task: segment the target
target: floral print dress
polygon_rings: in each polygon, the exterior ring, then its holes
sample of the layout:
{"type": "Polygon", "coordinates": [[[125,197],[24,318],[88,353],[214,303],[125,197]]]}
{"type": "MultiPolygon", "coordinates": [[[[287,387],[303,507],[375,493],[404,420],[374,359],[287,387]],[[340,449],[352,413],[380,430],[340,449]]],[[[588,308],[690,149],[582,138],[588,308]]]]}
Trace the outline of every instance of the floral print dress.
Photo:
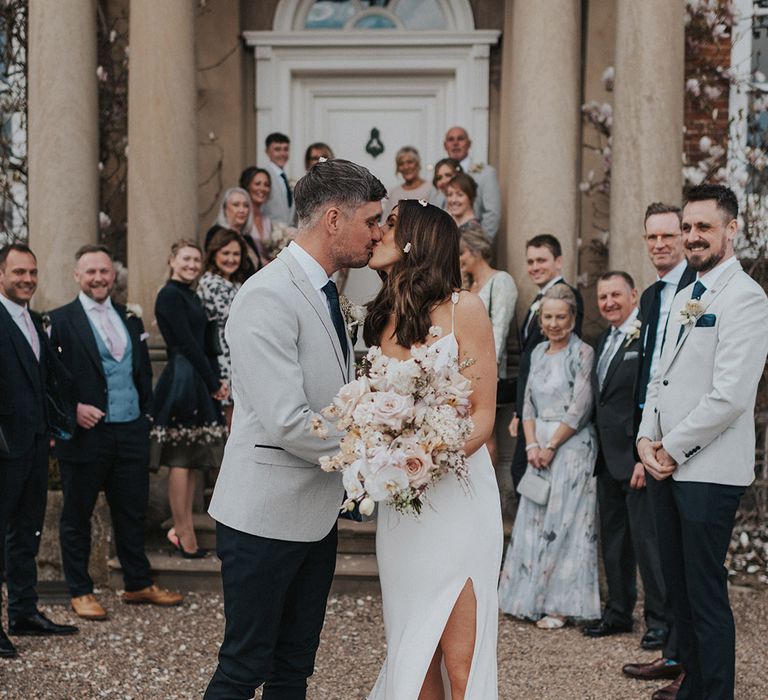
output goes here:
{"type": "Polygon", "coordinates": [[[507,550],[499,587],[500,609],[516,617],[536,620],[547,614],[583,619],[600,618],[596,516],[596,482],[593,474],[597,451],[596,432],[590,421],[593,405],[590,374],[594,358],[594,350],[573,334],[567,348],[555,354],[546,354],[548,342],[540,343],[533,351],[523,410],[523,420],[536,420],[536,441],[543,446],[550,440],[562,421],[577,432],[559,447],[549,468],[539,472],[550,481],[550,495],[546,505],[539,505],[521,496],[510,544],[507,550]]]}

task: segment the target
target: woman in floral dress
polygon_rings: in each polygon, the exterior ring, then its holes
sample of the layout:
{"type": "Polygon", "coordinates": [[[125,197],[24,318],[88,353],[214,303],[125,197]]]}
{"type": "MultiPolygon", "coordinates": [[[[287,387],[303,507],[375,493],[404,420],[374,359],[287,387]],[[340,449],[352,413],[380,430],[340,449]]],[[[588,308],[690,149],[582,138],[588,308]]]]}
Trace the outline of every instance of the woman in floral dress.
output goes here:
{"type": "Polygon", "coordinates": [[[523,410],[528,467],[549,482],[549,498],[543,506],[522,495],[499,586],[500,609],[513,616],[535,620],[541,629],[561,628],[569,618],[592,619],[600,616],[598,575],[596,517],[596,486],[593,474],[597,451],[596,432],[590,421],[593,405],[590,374],[594,358],[594,351],[573,333],[576,315],[576,301],[572,291],[565,284],[557,284],[544,295],[540,309],[540,323],[546,339],[533,350],[523,410]]]}

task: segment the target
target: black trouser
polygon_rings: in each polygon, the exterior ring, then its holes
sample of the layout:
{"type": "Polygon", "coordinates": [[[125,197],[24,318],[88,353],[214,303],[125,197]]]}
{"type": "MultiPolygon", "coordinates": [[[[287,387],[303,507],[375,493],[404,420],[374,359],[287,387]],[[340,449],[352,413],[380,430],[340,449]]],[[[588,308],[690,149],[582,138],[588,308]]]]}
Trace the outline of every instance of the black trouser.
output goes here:
{"type": "Polygon", "coordinates": [[[707,483],[675,481],[670,478],[658,484],[656,504],[661,559],[665,577],[670,583],[669,592],[677,625],[679,659],[687,672],[677,700],[732,700],[734,696],[735,670],[735,628],[727,590],[727,571],[724,564],[743,487],[707,483]]]}
{"type": "Polygon", "coordinates": [[[221,560],[226,622],[224,641],[219,652],[219,663],[205,694],[205,700],[250,700],[257,688],[264,684],[263,700],[305,700],[307,680],[313,673],[315,656],[324,620],[327,598],[335,570],[337,533],[336,525],[327,536],[316,542],[291,542],[260,537],[235,530],[219,523],[217,527],[217,553],[221,560]]]}
{"type": "MultiPolygon", "coordinates": [[[[662,567],[662,576],[664,580],[665,597],[664,598],[664,617],[668,624],[668,635],[662,651],[663,658],[679,661],[679,651],[677,637],[677,625],[674,618],[674,610],[669,592],[670,586],[675,585],[675,581],[669,581],[662,567]]],[[[657,504],[659,497],[659,491],[662,487],[663,482],[660,482],[653,478],[650,474],[646,473],[646,486],[655,525],[658,521],[657,510],[657,504]]],[[[657,546],[660,546],[658,540],[660,536],[656,527],[657,546]]]]}
{"type": "Polygon", "coordinates": [[[518,436],[516,439],[515,449],[511,466],[511,472],[514,486],[516,490],[526,470],[528,464],[525,439],[523,431],[522,419],[520,419],[518,429],[518,436]]]}
{"type": "Polygon", "coordinates": [[[123,570],[125,590],[136,591],[151,585],[150,566],[145,553],[145,519],[148,501],[149,482],[146,421],[142,419],[128,423],[100,423],[91,430],[97,431],[98,445],[95,461],[73,462],[60,460],[60,467],[64,500],[60,523],[60,537],[64,574],[72,597],[93,593],[93,582],[88,572],[91,543],[91,518],[99,491],[103,489],[110,508],[117,554],[123,570]]]}
{"type": "Polygon", "coordinates": [[[16,618],[33,615],[37,610],[37,566],[35,560],[38,552],[46,507],[48,482],[48,437],[44,434],[35,435],[33,444],[23,456],[11,459],[0,457],[0,542],[0,563],[4,562],[6,580],[8,591],[8,617],[11,624],[16,618]]]}

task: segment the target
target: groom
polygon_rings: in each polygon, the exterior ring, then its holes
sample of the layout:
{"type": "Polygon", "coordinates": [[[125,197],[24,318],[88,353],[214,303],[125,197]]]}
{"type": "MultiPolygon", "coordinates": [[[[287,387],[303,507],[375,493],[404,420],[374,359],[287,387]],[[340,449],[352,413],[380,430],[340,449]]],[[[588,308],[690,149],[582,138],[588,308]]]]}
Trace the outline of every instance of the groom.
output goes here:
{"type": "Polygon", "coordinates": [[[679,292],[673,301],[658,370],[649,385],[637,442],[638,452],[649,474],[658,481],[655,505],[661,562],[677,628],[679,653],[685,672],[676,700],[732,700],[734,696],[735,666],[735,627],[728,597],[725,561],[740,497],[754,478],[755,437],[754,410],[757,389],[768,351],[768,301],[762,288],[743,271],[733,252],[737,230],[738,204],[735,194],[725,186],[704,184],[688,191],[682,222],[682,240],[689,265],[697,272],[696,282],[679,292]]]}
{"type": "Polygon", "coordinates": [[[338,389],[353,378],[353,354],[340,309],[337,290],[330,276],[340,268],[365,266],[382,234],[378,224],[387,190],[367,169],[345,160],[331,160],[315,164],[295,187],[294,195],[299,224],[298,236],[276,260],[247,281],[233,303],[225,332],[231,352],[235,410],[229,439],[209,511],[217,523],[217,553],[222,563],[226,624],[218,665],[207,689],[204,700],[252,699],[255,689],[264,685],[263,700],[303,700],[313,667],[336,561],[337,518],[344,494],[339,474],[320,471],[319,458],[337,452],[340,435],[324,440],[312,434],[311,425],[321,409],[330,404],[338,389]]]}

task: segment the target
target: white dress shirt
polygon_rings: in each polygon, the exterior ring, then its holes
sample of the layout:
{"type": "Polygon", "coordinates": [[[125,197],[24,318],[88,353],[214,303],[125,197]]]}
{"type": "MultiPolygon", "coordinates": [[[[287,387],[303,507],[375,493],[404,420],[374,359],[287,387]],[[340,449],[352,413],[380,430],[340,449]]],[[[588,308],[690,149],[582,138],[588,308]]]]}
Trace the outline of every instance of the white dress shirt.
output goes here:
{"type": "Polygon", "coordinates": [[[677,288],[688,263],[684,258],[678,265],[671,270],[662,278],[657,278],[665,283],[661,291],[660,311],[657,328],[655,345],[651,363],[649,378],[653,377],[657,367],[661,354],[665,331],[673,300],[677,292],[677,288]]]}
{"type": "Polygon", "coordinates": [[[24,312],[27,308],[27,305],[20,305],[12,301],[1,293],[0,294],[0,301],[6,309],[32,348],[34,348],[28,327],[23,317],[24,312]]]}
{"type": "Polygon", "coordinates": [[[328,299],[322,290],[329,280],[327,273],[320,263],[299,245],[296,241],[291,241],[288,246],[287,249],[296,259],[306,274],[311,284],[316,290],[324,308],[328,309],[329,317],[331,313],[328,299]]]}
{"type": "Polygon", "coordinates": [[[722,274],[731,266],[738,263],[736,256],[733,256],[721,263],[711,270],[703,274],[697,274],[697,280],[701,282],[707,290],[713,288],[722,274]]]}
{"type": "MultiPolygon", "coordinates": [[[[625,340],[627,335],[632,329],[639,313],[639,309],[635,307],[625,321],[619,328],[619,330],[621,337],[621,341],[615,344],[613,351],[608,359],[608,367],[619,348],[625,340]]],[[[615,326],[611,326],[612,330],[615,326]]]]}
{"type": "MultiPolygon", "coordinates": [[[[107,335],[101,325],[102,321],[101,313],[96,307],[101,305],[81,291],[78,296],[78,298],[86,313],[91,323],[97,330],[105,345],[109,346],[107,335]]],[[[108,309],[107,314],[111,323],[121,336],[123,341],[127,347],[129,340],[126,328],[121,318],[112,305],[111,299],[108,296],[103,305],[108,309]]]]}

